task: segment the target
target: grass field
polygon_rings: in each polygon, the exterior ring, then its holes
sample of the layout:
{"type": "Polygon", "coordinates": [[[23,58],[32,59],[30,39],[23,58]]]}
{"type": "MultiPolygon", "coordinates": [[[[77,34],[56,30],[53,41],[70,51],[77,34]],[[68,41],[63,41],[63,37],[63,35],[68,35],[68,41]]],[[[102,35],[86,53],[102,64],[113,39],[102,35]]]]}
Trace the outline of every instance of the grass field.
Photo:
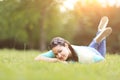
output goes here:
{"type": "Polygon", "coordinates": [[[72,63],[68,64],[58,63],[38,62],[34,61],[34,57],[35,57],[41,52],[35,51],[23,51],[11,50],[4,49],[0,50],[0,80],[120,80],[120,56],[118,55],[107,55],[106,57],[106,61],[98,63],[88,64],[72,63]]]}

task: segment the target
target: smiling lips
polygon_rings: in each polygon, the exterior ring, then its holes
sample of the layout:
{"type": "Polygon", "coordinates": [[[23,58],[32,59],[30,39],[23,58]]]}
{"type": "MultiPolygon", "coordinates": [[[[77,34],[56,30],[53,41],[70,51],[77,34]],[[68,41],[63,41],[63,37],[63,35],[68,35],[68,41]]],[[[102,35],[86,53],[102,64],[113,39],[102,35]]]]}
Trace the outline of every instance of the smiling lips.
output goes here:
{"type": "Polygon", "coordinates": [[[65,55],[60,55],[62,56],[58,57],[58,59],[63,60],[64,60],[65,55]]]}

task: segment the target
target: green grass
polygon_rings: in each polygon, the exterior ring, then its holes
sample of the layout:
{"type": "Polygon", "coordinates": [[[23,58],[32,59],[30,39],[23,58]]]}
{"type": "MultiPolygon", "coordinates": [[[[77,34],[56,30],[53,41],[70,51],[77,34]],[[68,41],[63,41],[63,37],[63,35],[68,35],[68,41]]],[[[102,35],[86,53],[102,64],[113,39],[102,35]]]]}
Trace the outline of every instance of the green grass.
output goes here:
{"type": "Polygon", "coordinates": [[[0,80],[120,80],[120,56],[118,55],[107,55],[106,57],[106,61],[98,63],[88,64],[73,63],[67,64],[57,63],[39,62],[34,61],[34,57],[35,57],[41,52],[35,51],[23,51],[11,50],[4,49],[0,50],[0,80]]]}

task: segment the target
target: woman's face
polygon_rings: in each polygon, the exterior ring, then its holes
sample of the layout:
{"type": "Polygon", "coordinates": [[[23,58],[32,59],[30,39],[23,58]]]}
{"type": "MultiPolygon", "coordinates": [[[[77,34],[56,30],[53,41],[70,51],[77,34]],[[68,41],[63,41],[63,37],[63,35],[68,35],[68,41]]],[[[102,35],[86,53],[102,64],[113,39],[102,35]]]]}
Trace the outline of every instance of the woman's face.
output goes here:
{"type": "Polygon", "coordinates": [[[52,50],[55,55],[57,59],[64,61],[68,60],[67,59],[71,54],[71,52],[69,48],[68,49],[68,45],[64,46],[57,45],[56,47],[52,48],[52,50]]]}

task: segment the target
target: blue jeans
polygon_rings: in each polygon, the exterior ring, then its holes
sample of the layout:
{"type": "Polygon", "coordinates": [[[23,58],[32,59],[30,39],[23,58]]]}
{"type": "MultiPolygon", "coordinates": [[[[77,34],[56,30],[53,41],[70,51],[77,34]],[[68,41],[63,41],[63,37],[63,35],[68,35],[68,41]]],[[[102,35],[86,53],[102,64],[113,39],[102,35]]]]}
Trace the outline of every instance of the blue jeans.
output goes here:
{"type": "MultiPolygon", "coordinates": [[[[89,45],[89,47],[95,48],[104,58],[106,54],[106,39],[103,40],[99,43],[97,43],[93,38],[93,40],[89,45]]],[[[97,32],[97,36],[99,33],[101,32],[97,32]]]]}

